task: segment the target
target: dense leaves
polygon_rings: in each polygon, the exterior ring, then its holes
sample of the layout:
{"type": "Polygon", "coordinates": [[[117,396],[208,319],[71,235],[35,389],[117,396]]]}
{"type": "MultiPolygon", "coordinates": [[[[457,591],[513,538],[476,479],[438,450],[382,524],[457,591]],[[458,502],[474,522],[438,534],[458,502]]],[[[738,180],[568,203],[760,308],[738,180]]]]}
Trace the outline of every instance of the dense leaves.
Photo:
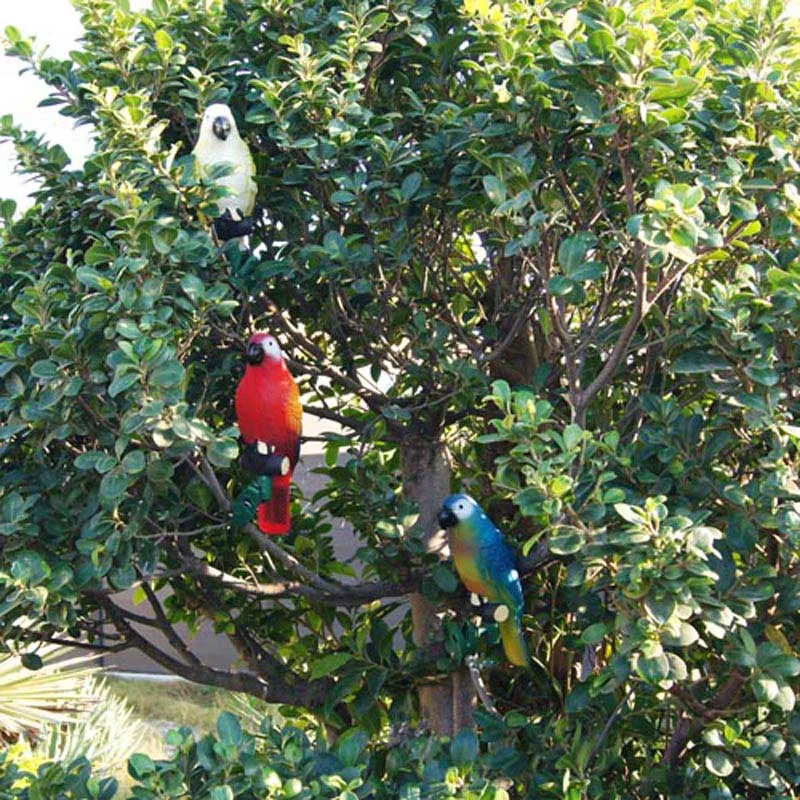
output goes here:
{"type": "MultiPolygon", "coordinates": [[[[479,671],[500,716],[480,712],[478,739],[454,725],[447,755],[458,768],[479,751],[489,769],[536,797],[796,796],[799,779],[798,675],[797,349],[800,290],[798,262],[798,28],[779,2],[519,2],[400,0],[391,4],[159,0],[143,15],[110,0],[78,0],[86,32],[82,48],[63,61],[46,58],[19,31],[7,30],[8,48],[54,87],[46,102],[95,131],[95,153],[76,170],[61,149],[1,118],[0,135],[15,142],[21,169],[39,178],[34,207],[23,215],[2,203],[2,397],[0,614],[7,638],[23,634],[22,618],[36,620],[40,636],[100,637],[99,609],[115,642],[138,647],[178,674],[313,710],[338,732],[357,724],[376,742],[420,719],[416,693],[438,685],[447,698],[479,671]],[[245,486],[231,404],[247,332],[268,327],[281,338],[312,413],[339,427],[325,437],[324,489],[296,509],[293,535],[277,544],[233,523],[230,502],[245,486]],[[496,627],[472,616],[451,568],[428,550],[435,509],[447,484],[473,490],[526,556],[527,629],[535,664],[530,674],[504,667],[496,627]],[[257,162],[261,213],[248,250],[217,246],[209,227],[221,189],[199,180],[189,154],[200,111],[220,99],[230,103],[257,162]],[[194,661],[172,626],[181,621],[194,630],[208,618],[242,655],[241,670],[223,674],[194,661]],[[354,562],[337,556],[338,517],[352,525],[360,545],[354,562]],[[142,617],[171,638],[163,651],[141,632],[142,617]],[[120,608],[114,594],[134,586],[141,614],[120,608]],[[410,615],[392,612],[416,591],[414,640],[410,615]]],[[[140,761],[137,779],[161,780],[162,767],[140,761]]],[[[423,703],[422,714],[439,731],[443,720],[423,703]]]]}
{"type": "MultiPolygon", "coordinates": [[[[449,746],[426,734],[403,735],[389,748],[382,744],[369,744],[367,736],[360,729],[347,730],[331,748],[313,727],[308,732],[289,725],[280,730],[265,722],[256,734],[243,729],[237,718],[227,712],[219,718],[216,734],[209,734],[197,741],[188,727],[169,732],[166,740],[175,752],[170,759],[154,760],[142,753],[130,757],[127,770],[133,781],[133,797],[143,800],[265,800],[304,799],[353,800],[362,796],[383,800],[460,797],[466,800],[509,800],[508,781],[493,776],[491,760],[477,760],[479,738],[469,730],[464,732],[449,746]]],[[[108,800],[118,797],[116,779],[93,777],[90,765],[82,758],[70,764],[44,763],[34,775],[11,766],[0,780],[0,792],[24,800],[63,797],[73,800],[108,800]]]]}

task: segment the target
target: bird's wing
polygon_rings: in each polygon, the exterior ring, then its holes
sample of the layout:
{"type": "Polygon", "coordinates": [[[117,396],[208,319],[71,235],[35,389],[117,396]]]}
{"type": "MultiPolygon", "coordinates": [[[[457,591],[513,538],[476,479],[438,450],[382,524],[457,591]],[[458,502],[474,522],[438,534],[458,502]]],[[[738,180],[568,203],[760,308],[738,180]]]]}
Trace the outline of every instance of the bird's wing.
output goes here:
{"type": "Polygon", "coordinates": [[[491,600],[508,604],[514,610],[521,609],[524,604],[524,598],[516,558],[513,551],[502,537],[499,537],[481,547],[481,560],[486,581],[494,588],[495,596],[491,600]]]}
{"type": "Polygon", "coordinates": [[[227,148],[211,148],[199,140],[192,152],[195,158],[200,176],[205,178],[214,165],[228,163],[232,168],[232,173],[218,179],[215,183],[226,188],[228,195],[219,199],[216,204],[222,211],[229,210],[235,219],[241,215],[248,216],[252,213],[255,203],[257,191],[255,164],[246,142],[240,141],[227,148]]]}
{"type": "Polygon", "coordinates": [[[246,157],[244,163],[244,174],[246,177],[246,184],[242,198],[243,206],[242,210],[246,216],[251,216],[255,205],[257,193],[257,184],[255,180],[256,171],[255,164],[249,149],[245,143],[244,145],[246,157]]]}

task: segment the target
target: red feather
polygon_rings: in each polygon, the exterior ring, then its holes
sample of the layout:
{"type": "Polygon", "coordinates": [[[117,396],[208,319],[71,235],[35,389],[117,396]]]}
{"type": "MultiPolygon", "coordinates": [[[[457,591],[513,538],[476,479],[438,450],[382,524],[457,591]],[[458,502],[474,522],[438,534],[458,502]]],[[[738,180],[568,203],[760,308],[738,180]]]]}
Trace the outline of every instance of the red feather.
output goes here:
{"type": "MultiPolygon", "coordinates": [[[[282,357],[266,354],[259,364],[248,363],[243,377],[236,391],[235,405],[239,428],[245,443],[264,442],[280,455],[287,456],[290,461],[290,472],[285,476],[275,476],[272,483],[273,493],[270,500],[260,505],[258,511],[259,528],[266,533],[276,535],[286,534],[290,531],[291,480],[299,455],[302,415],[302,409],[297,386],[282,357]]],[[[249,343],[260,343],[269,337],[264,334],[254,334],[249,343]]]]}

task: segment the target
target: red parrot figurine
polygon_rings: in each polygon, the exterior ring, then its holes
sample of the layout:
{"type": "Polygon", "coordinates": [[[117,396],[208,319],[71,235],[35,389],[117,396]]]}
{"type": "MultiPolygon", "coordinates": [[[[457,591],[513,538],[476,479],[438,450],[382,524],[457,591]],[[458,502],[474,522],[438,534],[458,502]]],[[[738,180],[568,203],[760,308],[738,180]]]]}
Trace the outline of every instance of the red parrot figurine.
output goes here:
{"type": "Polygon", "coordinates": [[[246,465],[262,473],[272,475],[272,498],[258,506],[258,524],[261,531],[273,535],[288,534],[291,523],[291,479],[299,457],[302,416],[302,408],[297,386],[285,363],[279,344],[274,337],[265,333],[254,333],[248,342],[245,373],[237,388],[235,405],[239,428],[245,444],[246,465]],[[263,468],[257,466],[260,461],[263,468]]]}

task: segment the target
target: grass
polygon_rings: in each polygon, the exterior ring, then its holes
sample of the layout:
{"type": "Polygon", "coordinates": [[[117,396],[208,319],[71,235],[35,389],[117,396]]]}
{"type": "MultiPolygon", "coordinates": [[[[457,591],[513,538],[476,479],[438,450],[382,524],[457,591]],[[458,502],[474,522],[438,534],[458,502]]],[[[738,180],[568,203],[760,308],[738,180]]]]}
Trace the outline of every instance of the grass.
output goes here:
{"type": "Polygon", "coordinates": [[[113,677],[109,676],[105,680],[114,693],[125,698],[134,709],[137,717],[147,721],[169,721],[175,723],[175,727],[186,725],[195,729],[203,734],[214,730],[218,716],[225,710],[236,710],[235,697],[232,693],[225,690],[197,685],[182,681],[153,681],[113,677]]]}
{"type": "MultiPolygon", "coordinates": [[[[164,736],[169,727],[162,724],[169,721],[174,724],[170,727],[188,726],[201,736],[216,730],[216,722],[222,712],[228,710],[246,718],[242,720],[245,727],[256,728],[259,715],[278,717],[277,711],[264,704],[257,704],[258,710],[247,714],[245,702],[235,694],[225,690],[202,686],[182,681],[155,681],[107,676],[105,681],[113,693],[126,699],[133,708],[135,716],[150,724],[150,732],[138,750],[154,759],[163,759],[169,755],[164,736]]],[[[119,782],[119,798],[129,798],[133,782],[123,767],[113,773],[119,782]]]]}

